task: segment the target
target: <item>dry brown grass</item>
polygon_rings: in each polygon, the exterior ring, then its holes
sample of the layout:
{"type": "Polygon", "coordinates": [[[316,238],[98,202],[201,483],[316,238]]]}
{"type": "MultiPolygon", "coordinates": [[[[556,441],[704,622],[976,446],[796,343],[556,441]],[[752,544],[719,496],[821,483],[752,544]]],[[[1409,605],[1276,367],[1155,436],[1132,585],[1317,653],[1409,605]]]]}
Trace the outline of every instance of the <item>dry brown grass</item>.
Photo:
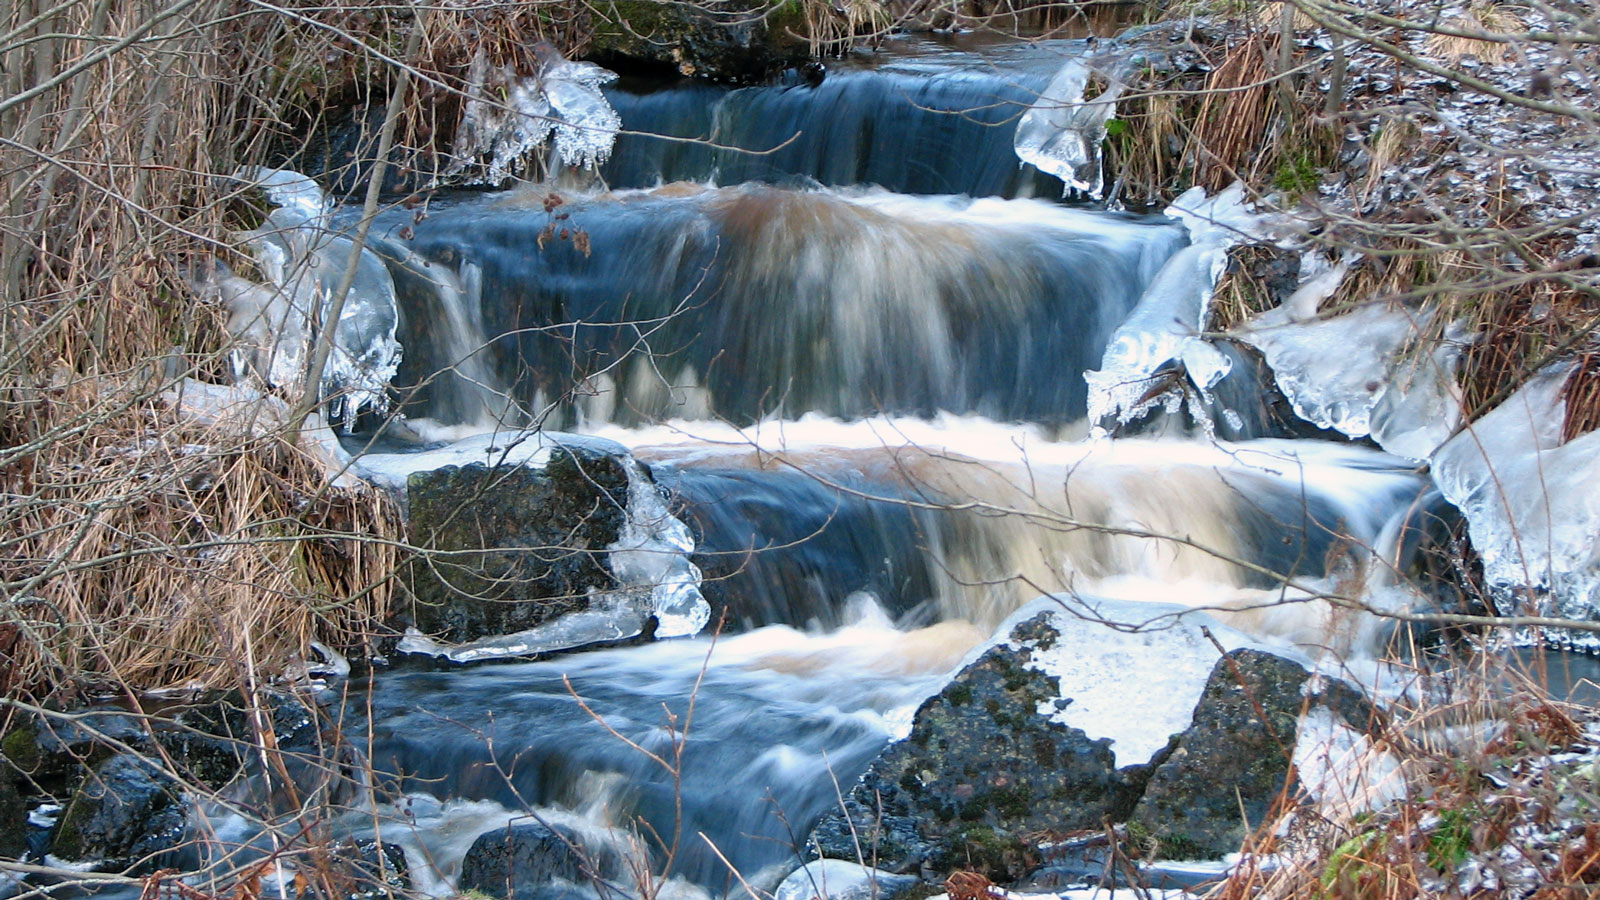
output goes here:
{"type": "Polygon", "coordinates": [[[1191,138],[1198,164],[1194,181],[1212,191],[1219,191],[1248,173],[1253,158],[1261,150],[1268,126],[1269,84],[1268,53],[1275,53],[1276,41],[1258,33],[1228,50],[1221,62],[1210,75],[1191,138]]]}
{"type": "Polygon", "coordinates": [[[314,639],[351,647],[384,609],[395,528],[391,509],[376,495],[326,490],[325,473],[279,437],[203,430],[176,422],[160,401],[162,389],[186,377],[223,380],[223,335],[217,311],[196,303],[183,286],[175,261],[221,247],[231,226],[218,180],[242,165],[263,162],[292,122],[314,116],[321,101],[342,100],[354,79],[381,85],[385,67],[337,32],[365,14],[375,18],[361,38],[379,40],[394,23],[362,8],[323,9],[299,18],[228,0],[197,0],[164,17],[131,0],[65,3],[25,0],[0,12],[0,67],[1,89],[0,205],[0,487],[0,620],[16,638],[0,665],[10,691],[70,695],[112,684],[135,688],[227,680],[240,660],[273,671],[314,639]],[[91,66],[70,67],[121,37],[128,43],[91,66]]]}
{"type": "Polygon", "coordinates": [[[1497,64],[1505,61],[1509,54],[1509,44],[1499,41],[1487,40],[1470,36],[1474,34],[1507,35],[1525,31],[1526,23],[1509,4],[1483,0],[1472,4],[1465,14],[1445,18],[1441,23],[1441,28],[1451,33],[1436,32],[1429,35],[1425,43],[1426,52],[1433,57],[1451,62],[1457,62],[1469,56],[1490,64],[1497,64]]]}

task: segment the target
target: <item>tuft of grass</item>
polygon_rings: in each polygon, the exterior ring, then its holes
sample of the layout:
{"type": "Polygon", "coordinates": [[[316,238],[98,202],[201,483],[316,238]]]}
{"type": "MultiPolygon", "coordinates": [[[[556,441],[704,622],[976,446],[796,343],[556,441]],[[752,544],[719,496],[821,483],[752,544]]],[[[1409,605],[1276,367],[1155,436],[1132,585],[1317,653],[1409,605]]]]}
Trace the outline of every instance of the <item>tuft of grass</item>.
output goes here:
{"type": "Polygon", "coordinates": [[[1526,30],[1527,25],[1509,4],[1480,0],[1469,7],[1465,14],[1448,17],[1441,23],[1441,30],[1429,35],[1425,43],[1426,52],[1434,57],[1455,63],[1469,56],[1489,64],[1497,64],[1505,61],[1509,54],[1510,45],[1504,42],[1470,36],[1474,34],[1501,36],[1510,35],[1526,30]]]}

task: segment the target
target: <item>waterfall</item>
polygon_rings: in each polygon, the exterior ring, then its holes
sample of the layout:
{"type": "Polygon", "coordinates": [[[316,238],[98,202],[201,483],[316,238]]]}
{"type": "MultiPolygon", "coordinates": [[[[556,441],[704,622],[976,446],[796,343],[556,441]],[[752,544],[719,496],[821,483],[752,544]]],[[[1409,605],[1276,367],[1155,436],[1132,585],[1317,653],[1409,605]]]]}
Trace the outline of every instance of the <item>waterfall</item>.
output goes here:
{"type": "MultiPolygon", "coordinates": [[[[1233,229],[1199,220],[1238,203],[1183,206],[1173,217],[1138,216],[1056,202],[1063,184],[1018,161],[1017,124],[1084,44],[1050,41],[841,64],[822,77],[738,88],[623,77],[604,93],[623,124],[598,186],[578,191],[534,184],[492,193],[441,192],[380,213],[371,240],[394,280],[403,360],[392,385],[402,416],[385,426],[417,447],[385,447],[396,485],[420,458],[460,465],[518,442],[503,431],[568,429],[628,448],[631,486],[661,490],[675,518],[654,542],[619,540],[611,565],[649,582],[657,545],[691,554],[656,587],[686,589],[695,566],[711,614],[668,622],[658,642],[472,670],[381,672],[362,685],[374,717],[364,725],[380,790],[372,809],[330,828],[359,837],[386,815],[409,823],[399,840],[433,892],[452,892],[463,848],[448,835],[497,828],[529,810],[653,869],[664,853],[639,845],[640,820],[660,835],[685,834],[668,890],[693,898],[725,890],[730,865],[759,888],[772,888],[803,837],[887,742],[906,734],[916,707],[1009,617],[1047,592],[1108,599],[1119,610],[1208,610],[1215,621],[1294,652],[1335,659],[1370,655],[1385,639],[1383,621],[1326,599],[1351,595],[1405,603],[1401,556],[1434,495],[1410,462],[1361,445],[1270,439],[1266,414],[1230,417],[1216,434],[1114,440],[1089,436],[1095,419],[1152,403],[1169,363],[1181,362],[1228,403],[1242,389],[1218,378],[1251,366],[1195,338],[1233,229]]],[[[1083,186],[1099,183],[1090,158],[1057,154],[1083,186]]],[[[1109,104],[1063,120],[1094,133],[1109,104]]]]}

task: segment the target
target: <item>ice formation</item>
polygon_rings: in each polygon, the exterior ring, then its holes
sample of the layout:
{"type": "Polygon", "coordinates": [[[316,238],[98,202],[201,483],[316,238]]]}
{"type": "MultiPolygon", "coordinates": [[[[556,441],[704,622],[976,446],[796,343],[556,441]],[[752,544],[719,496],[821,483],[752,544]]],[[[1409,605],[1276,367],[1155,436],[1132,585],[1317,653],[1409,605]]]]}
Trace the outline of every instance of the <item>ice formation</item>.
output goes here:
{"type": "Polygon", "coordinates": [[[1431,353],[1415,352],[1416,337],[1428,328],[1431,313],[1373,303],[1331,318],[1294,321],[1288,302],[1254,321],[1244,339],[1259,348],[1298,415],[1310,423],[1357,438],[1371,435],[1388,452],[1414,459],[1425,459],[1453,433],[1460,420],[1460,402],[1454,388],[1454,372],[1463,344],[1463,329],[1451,328],[1431,353]]]}
{"type": "Polygon", "coordinates": [[[518,77],[507,69],[491,73],[486,55],[480,52],[472,62],[467,79],[473,87],[463,113],[454,154],[456,162],[450,174],[456,174],[477,163],[483,166],[476,181],[499,185],[520,171],[530,155],[553,138],[557,164],[593,170],[609,158],[621,121],[599,88],[617,77],[614,73],[590,63],[567,61],[546,44],[536,48],[539,64],[533,76],[518,77]],[[486,87],[497,80],[506,84],[503,98],[491,99],[486,87]]]}
{"type": "MultiPolygon", "coordinates": [[[[294,394],[302,387],[320,320],[330,312],[352,250],[353,239],[328,231],[333,204],[309,178],[294,172],[262,168],[239,172],[237,179],[261,187],[276,206],[261,228],[245,233],[244,240],[270,284],[258,285],[228,273],[212,277],[229,312],[229,329],[239,343],[230,355],[236,379],[257,379],[294,394]]],[[[347,429],[364,409],[386,410],[388,385],[398,369],[402,349],[396,337],[398,317],[394,285],[383,262],[365,247],[358,257],[356,274],[334,329],[334,339],[320,385],[331,415],[342,416],[347,429]]]]}
{"type": "Polygon", "coordinates": [[[608,565],[621,584],[648,588],[657,622],[656,636],[675,637],[698,634],[709,621],[710,609],[700,590],[701,572],[688,558],[695,545],[686,525],[670,513],[661,491],[639,463],[630,456],[625,463],[630,482],[627,518],[617,542],[609,547],[608,565]]]}
{"type": "Polygon", "coordinates": [[[1225,267],[1227,250],[1240,241],[1261,236],[1266,227],[1265,217],[1250,210],[1243,201],[1243,185],[1238,183],[1207,199],[1203,188],[1194,188],[1181,195],[1165,213],[1186,226],[1191,243],[1172,256],[1153,279],[1137,306],[1113,335],[1104,352],[1100,370],[1084,373],[1089,385],[1088,420],[1097,427],[1108,417],[1119,423],[1131,422],[1158,404],[1166,404],[1174,412],[1179,395],[1159,390],[1158,372],[1181,365],[1189,380],[1204,394],[1229,372],[1230,361],[1201,337],[1212,293],[1225,267]]]}
{"type": "Polygon", "coordinates": [[[1121,73],[1114,69],[1105,72],[1107,83],[1103,91],[1092,100],[1085,100],[1085,90],[1096,70],[1090,67],[1094,60],[1071,59],[1061,68],[1037,100],[1019,120],[1014,141],[1015,152],[1021,160],[1061,179],[1068,188],[1084,192],[1095,198],[1100,197],[1103,187],[1099,148],[1107,133],[1106,123],[1115,114],[1115,102],[1125,86],[1121,73]]]}
{"type": "MultiPolygon", "coordinates": [[[[1571,370],[1567,364],[1544,369],[1510,398],[1445,443],[1433,456],[1433,477],[1440,490],[1467,518],[1472,543],[1482,560],[1486,580],[1507,605],[1501,612],[1536,611],[1582,620],[1600,620],[1600,458],[1600,432],[1590,432],[1562,444],[1565,401],[1561,392],[1571,370]]],[[[1573,640],[1600,649],[1600,638],[1588,633],[1573,640]]]]}

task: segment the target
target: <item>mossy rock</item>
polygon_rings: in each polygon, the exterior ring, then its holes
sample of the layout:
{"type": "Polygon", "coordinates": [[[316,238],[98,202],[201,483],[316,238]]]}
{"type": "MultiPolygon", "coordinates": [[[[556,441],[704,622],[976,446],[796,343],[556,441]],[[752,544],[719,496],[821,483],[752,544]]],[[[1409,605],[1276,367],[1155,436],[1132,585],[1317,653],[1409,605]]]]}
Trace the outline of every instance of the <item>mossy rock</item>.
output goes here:
{"type": "Polygon", "coordinates": [[[1325,706],[1358,731],[1370,728],[1377,713],[1369,702],[1350,686],[1335,680],[1311,697],[1304,690],[1311,674],[1298,663],[1261,651],[1242,648],[1225,655],[1214,667],[1198,703],[1190,727],[1175,739],[1175,746],[1157,766],[1133,815],[1133,826],[1139,828],[1159,856],[1168,859],[1214,859],[1239,849],[1249,831],[1263,823],[1279,796],[1294,789],[1290,764],[1302,712],[1313,706],[1325,706]]]}
{"type": "Polygon", "coordinates": [[[563,614],[588,608],[588,592],[617,586],[606,565],[606,548],[617,541],[625,522],[629,481],[622,457],[583,449],[556,449],[546,466],[451,466],[410,475],[407,488],[411,541],[423,549],[401,572],[411,600],[403,606],[406,623],[445,641],[463,642],[530,629],[563,614]]]}
{"type": "Polygon", "coordinates": [[[911,735],[879,756],[847,797],[844,811],[825,818],[811,838],[821,856],[844,859],[870,858],[889,871],[973,869],[997,881],[1012,881],[1039,863],[1033,841],[1039,833],[1099,828],[1105,820],[1119,821],[1129,814],[1148,769],[1136,767],[1119,770],[1108,740],[1096,740],[1039,712],[1058,698],[1058,680],[1029,666],[1034,648],[1053,644],[1057,636],[1046,612],[1017,626],[1010,644],[992,647],[917,711],[911,735]]]}

